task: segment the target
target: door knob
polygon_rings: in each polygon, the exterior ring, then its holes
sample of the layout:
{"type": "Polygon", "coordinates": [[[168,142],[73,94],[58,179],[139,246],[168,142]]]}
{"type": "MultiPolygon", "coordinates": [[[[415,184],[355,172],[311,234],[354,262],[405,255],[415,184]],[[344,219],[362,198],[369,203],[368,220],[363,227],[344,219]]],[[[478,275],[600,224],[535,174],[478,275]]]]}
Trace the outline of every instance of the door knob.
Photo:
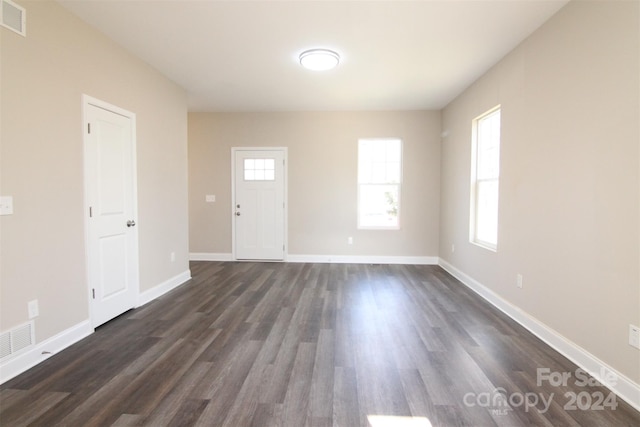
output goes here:
{"type": "Polygon", "coordinates": [[[129,222],[128,220],[126,224],[127,226],[128,227],[132,227],[136,225],[135,221],[133,220],[129,220],[129,222]]]}

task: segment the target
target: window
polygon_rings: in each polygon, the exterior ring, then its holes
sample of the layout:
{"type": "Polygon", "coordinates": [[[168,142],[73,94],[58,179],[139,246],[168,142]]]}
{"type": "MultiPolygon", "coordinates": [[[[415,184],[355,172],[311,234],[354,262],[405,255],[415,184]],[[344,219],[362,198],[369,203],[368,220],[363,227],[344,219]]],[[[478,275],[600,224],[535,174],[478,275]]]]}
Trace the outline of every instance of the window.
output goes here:
{"type": "Polygon", "coordinates": [[[244,159],[244,181],[275,181],[275,160],[271,157],[266,159],[244,159]]]}
{"type": "Polygon", "coordinates": [[[358,144],[358,229],[399,229],[401,183],[402,179],[402,145],[400,139],[361,139],[358,144]]]}
{"type": "Polygon", "coordinates": [[[471,242],[493,250],[497,250],[498,218],[500,139],[500,105],[473,120],[473,136],[471,178],[470,238],[471,242]]]}

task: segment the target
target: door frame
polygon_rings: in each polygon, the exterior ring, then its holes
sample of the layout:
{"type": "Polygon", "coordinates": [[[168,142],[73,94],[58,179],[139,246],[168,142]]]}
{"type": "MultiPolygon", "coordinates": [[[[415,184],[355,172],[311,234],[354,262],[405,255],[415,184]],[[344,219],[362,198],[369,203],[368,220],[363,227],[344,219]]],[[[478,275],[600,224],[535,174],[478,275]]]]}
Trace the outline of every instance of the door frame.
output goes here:
{"type": "MultiPolygon", "coordinates": [[[[248,151],[282,151],[284,160],[283,170],[284,202],[283,234],[284,250],[282,261],[271,261],[274,262],[286,262],[288,255],[288,192],[288,147],[276,147],[270,146],[268,147],[231,147],[231,192],[232,198],[230,208],[230,214],[232,230],[232,259],[235,261],[242,261],[237,259],[236,244],[236,223],[235,219],[236,193],[236,173],[235,160],[237,152],[248,151]]],[[[266,262],[272,260],[263,260],[266,262]]]]}
{"type": "MultiPolygon", "coordinates": [[[[95,324],[96,322],[93,304],[91,275],[89,269],[90,263],[89,220],[90,216],[88,176],[89,176],[88,169],[87,148],[88,138],[87,128],[88,124],[88,110],[89,106],[97,107],[125,117],[129,119],[131,123],[131,137],[132,185],[132,199],[133,204],[132,209],[134,218],[138,218],[137,170],[137,144],[136,117],[135,113],[129,111],[83,93],[82,98],[82,115],[83,186],[83,205],[85,256],[85,277],[87,288],[87,302],[90,322],[93,329],[96,328],[95,324]]],[[[140,293],[139,266],[139,238],[138,227],[133,227],[133,240],[134,252],[136,256],[133,275],[135,279],[133,284],[133,288],[135,292],[136,298],[133,308],[137,307],[140,293]]]]}

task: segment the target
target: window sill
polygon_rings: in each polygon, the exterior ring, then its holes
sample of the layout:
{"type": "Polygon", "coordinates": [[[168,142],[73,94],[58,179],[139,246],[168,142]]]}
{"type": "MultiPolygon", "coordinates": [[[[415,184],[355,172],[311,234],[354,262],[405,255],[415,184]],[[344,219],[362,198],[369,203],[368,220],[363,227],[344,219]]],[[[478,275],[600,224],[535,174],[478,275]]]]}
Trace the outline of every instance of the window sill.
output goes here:
{"type": "Polygon", "coordinates": [[[394,231],[400,230],[400,227],[382,227],[366,226],[359,226],[358,225],[357,230],[366,230],[370,231],[373,230],[390,231],[394,231]]]}
{"type": "Polygon", "coordinates": [[[469,241],[474,245],[490,251],[496,253],[497,251],[497,245],[493,245],[493,244],[481,241],[477,241],[471,240],[469,241]]]}

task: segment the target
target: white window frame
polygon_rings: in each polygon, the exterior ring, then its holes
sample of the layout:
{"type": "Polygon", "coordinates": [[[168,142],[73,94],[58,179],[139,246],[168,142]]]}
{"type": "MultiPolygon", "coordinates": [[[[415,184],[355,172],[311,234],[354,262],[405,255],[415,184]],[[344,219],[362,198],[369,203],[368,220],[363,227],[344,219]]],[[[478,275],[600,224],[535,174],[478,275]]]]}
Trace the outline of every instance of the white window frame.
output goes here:
{"type": "Polygon", "coordinates": [[[362,138],[358,140],[358,156],[357,197],[357,229],[362,230],[399,230],[401,227],[401,201],[403,174],[403,142],[400,138],[390,137],[388,138],[362,138]],[[361,143],[366,141],[381,142],[398,141],[400,145],[400,149],[399,182],[382,181],[378,182],[361,182],[360,175],[360,170],[361,160],[360,155],[361,147],[361,143]],[[371,185],[397,186],[398,190],[397,211],[397,224],[392,226],[372,225],[363,225],[361,222],[361,188],[364,186],[373,186],[371,185]]]}
{"type": "Polygon", "coordinates": [[[480,136],[478,130],[480,122],[493,116],[496,114],[500,115],[500,129],[501,127],[501,105],[498,105],[477,117],[472,122],[471,184],[470,205],[470,235],[469,240],[472,243],[492,251],[496,252],[498,244],[499,206],[500,156],[501,134],[498,138],[497,160],[497,170],[495,176],[479,178],[478,173],[480,159],[479,152],[482,141],[479,140],[480,136]],[[484,240],[479,237],[478,213],[480,204],[479,195],[479,189],[482,184],[490,183],[491,182],[496,182],[498,194],[496,197],[496,223],[495,242],[484,240]]]}

